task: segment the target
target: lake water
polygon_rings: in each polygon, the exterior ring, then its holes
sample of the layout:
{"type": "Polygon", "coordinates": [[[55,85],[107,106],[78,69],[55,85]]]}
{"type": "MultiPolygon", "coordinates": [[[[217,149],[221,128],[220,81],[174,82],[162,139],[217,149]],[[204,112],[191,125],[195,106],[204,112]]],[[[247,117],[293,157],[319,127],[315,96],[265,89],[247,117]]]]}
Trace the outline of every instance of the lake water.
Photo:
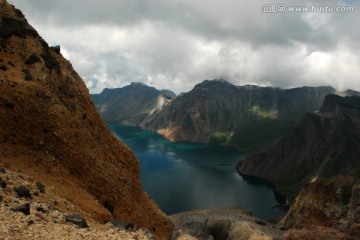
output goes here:
{"type": "Polygon", "coordinates": [[[272,188],[259,182],[246,182],[236,171],[235,167],[238,161],[245,158],[246,155],[233,148],[208,144],[188,143],[172,143],[156,133],[139,129],[140,128],[119,124],[108,124],[109,129],[120,139],[128,145],[136,154],[140,161],[141,169],[141,180],[145,190],[158,204],[166,214],[170,214],[182,212],[195,209],[202,209],[225,206],[239,207],[250,211],[256,216],[260,218],[267,219],[282,215],[285,213],[277,209],[271,210],[271,207],[278,204],[272,188]]]}

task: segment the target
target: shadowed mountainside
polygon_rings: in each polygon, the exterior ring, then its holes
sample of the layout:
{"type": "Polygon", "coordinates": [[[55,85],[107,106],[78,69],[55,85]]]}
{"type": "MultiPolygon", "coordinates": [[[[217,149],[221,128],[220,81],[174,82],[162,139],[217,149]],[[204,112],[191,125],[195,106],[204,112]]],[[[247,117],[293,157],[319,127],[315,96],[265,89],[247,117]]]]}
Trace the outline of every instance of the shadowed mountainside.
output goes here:
{"type": "Polygon", "coordinates": [[[273,146],[257,154],[252,155],[243,161],[240,161],[237,167],[238,171],[243,175],[249,175],[259,177],[267,180],[275,185],[279,191],[292,198],[297,195],[302,185],[319,177],[330,177],[342,174],[353,174],[360,170],[360,97],[342,97],[335,95],[327,95],[323,105],[318,114],[307,114],[299,126],[292,129],[273,146]]]}
{"type": "Polygon", "coordinates": [[[160,239],[166,239],[170,234],[173,224],[143,190],[139,178],[139,162],[131,150],[112,135],[96,110],[85,84],[75,71],[70,63],[62,57],[59,48],[51,48],[28,23],[22,13],[4,0],[0,0],[0,118],[0,150],[0,163],[9,168],[21,171],[48,185],[54,186],[58,194],[88,212],[89,216],[101,221],[112,216],[112,214],[102,206],[105,202],[110,211],[114,210],[113,217],[130,221],[139,226],[145,227],[160,239]]]}

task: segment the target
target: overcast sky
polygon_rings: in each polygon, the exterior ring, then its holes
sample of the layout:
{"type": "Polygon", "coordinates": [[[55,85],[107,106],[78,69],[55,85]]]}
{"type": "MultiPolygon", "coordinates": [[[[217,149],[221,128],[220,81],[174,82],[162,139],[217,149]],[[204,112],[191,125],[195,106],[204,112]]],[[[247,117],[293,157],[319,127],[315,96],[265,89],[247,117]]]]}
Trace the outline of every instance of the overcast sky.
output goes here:
{"type": "Polygon", "coordinates": [[[236,85],[253,84],[287,88],[307,85],[311,86],[330,85],[340,90],[351,88],[360,91],[360,1],[348,0],[100,0],[7,0],[23,11],[29,21],[50,45],[61,45],[62,54],[69,59],[92,93],[99,93],[105,88],[121,87],[132,82],[142,82],[160,89],[169,89],[177,93],[191,90],[195,84],[207,79],[223,78],[236,85]],[[313,6],[354,6],[354,12],[340,13],[319,12],[301,13],[290,12],[288,6],[313,6]],[[266,13],[270,9],[267,4],[278,4],[286,5],[285,12],[277,13],[266,13]]]}

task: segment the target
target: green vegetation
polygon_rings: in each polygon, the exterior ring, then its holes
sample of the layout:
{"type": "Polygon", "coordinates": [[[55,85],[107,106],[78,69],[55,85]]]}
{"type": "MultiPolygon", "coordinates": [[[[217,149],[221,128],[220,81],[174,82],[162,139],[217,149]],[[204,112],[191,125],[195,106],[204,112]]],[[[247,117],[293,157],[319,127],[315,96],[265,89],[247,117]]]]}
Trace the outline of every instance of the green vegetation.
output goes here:
{"type": "Polygon", "coordinates": [[[238,148],[247,153],[253,153],[258,151],[268,146],[273,143],[279,138],[283,135],[286,130],[300,123],[302,116],[298,117],[283,119],[275,119],[265,118],[250,122],[236,129],[235,133],[230,140],[229,144],[238,148]]]}
{"type": "Polygon", "coordinates": [[[277,114],[277,112],[264,109],[262,109],[257,105],[251,107],[250,112],[258,117],[265,118],[276,118],[277,114]]]}
{"type": "Polygon", "coordinates": [[[210,138],[209,142],[213,144],[223,144],[227,142],[230,137],[230,134],[232,134],[228,131],[217,131],[219,132],[215,132],[213,136],[210,138]]]}

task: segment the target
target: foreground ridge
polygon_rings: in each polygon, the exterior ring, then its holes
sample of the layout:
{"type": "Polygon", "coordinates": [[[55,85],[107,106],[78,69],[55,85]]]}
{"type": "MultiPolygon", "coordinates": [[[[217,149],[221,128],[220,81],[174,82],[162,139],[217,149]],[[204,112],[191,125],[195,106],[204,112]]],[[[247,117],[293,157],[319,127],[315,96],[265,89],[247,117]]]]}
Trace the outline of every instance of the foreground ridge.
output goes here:
{"type": "Polygon", "coordinates": [[[143,190],[139,178],[139,163],[133,152],[110,133],[106,125],[97,112],[85,84],[73,68],[70,62],[63,58],[60,47],[50,47],[27,22],[22,12],[9,4],[4,0],[0,0],[0,119],[0,150],[0,163],[10,169],[20,170],[24,173],[45,184],[54,186],[58,194],[84,210],[94,219],[100,222],[107,218],[113,218],[130,221],[138,226],[147,228],[159,239],[166,239],[170,234],[173,224],[143,190]]]}

